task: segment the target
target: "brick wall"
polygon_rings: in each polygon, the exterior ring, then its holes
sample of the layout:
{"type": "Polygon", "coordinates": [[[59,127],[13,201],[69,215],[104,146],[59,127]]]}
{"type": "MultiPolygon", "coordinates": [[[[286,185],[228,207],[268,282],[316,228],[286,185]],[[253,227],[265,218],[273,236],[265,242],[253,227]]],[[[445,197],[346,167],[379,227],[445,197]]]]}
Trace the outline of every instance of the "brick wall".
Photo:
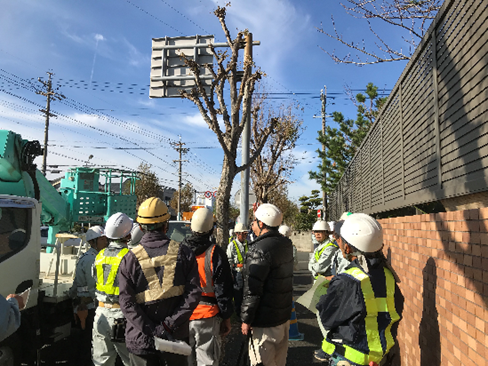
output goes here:
{"type": "Polygon", "coordinates": [[[399,338],[402,366],[429,366],[488,365],[488,208],[386,219],[380,220],[384,228],[385,254],[391,255],[392,263],[402,281],[400,287],[405,297],[404,317],[399,328],[399,338]]]}

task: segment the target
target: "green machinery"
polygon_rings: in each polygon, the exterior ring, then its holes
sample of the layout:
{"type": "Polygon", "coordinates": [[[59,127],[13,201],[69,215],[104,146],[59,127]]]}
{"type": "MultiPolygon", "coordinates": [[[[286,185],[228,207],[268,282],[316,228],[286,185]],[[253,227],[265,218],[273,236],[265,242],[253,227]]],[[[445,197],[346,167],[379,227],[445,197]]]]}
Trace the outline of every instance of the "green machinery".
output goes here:
{"type": "Polygon", "coordinates": [[[125,212],[130,218],[135,218],[136,212],[136,203],[135,186],[137,178],[136,172],[116,169],[81,167],[71,168],[61,180],[58,190],[44,177],[33,162],[36,157],[42,154],[42,149],[38,141],[23,140],[20,135],[8,130],[0,130],[0,194],[6,194],[34,198],[42,203],[41,223],[49,227],[48,244],[55,245],[55,233],[70,230],[74,223],[95,224],[102,224],[115,212],[125,212]]]}

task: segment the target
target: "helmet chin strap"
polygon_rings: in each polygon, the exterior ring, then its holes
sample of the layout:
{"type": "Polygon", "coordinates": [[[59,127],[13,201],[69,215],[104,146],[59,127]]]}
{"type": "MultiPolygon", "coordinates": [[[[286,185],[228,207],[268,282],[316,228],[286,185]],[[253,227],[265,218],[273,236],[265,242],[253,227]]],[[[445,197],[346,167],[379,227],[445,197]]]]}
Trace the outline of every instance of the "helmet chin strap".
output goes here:
{"type": "Polygon", "coordinates": [[[258,223],[261,222],[257,219],[256,218],[256,223],[259,229],[259,233],[258,236],[260,236],[262,231],[262,229],[259,225],[258,223]]]}

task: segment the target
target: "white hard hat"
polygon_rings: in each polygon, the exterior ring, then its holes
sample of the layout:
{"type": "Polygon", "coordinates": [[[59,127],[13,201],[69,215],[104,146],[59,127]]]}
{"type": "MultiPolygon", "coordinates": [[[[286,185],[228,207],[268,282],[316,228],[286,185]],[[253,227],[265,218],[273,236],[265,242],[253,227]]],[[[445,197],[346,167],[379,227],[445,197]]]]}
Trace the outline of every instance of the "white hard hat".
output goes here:
{"type": "Polygon", "coordinates": [[[134,223],[131,232],[131,237],[130,241],[127,244],[131,246],[135,246],[139,244],[140,240],[141,240],[145,233],[141,228],[139,223],[134,223]]]}
{"type": "Polygon", "coordinates": [[[237,233],[247,232],[248,230],[244,225],[243,223],[237,223],[234,228],[234,232],[237,233]]]}
{"type": "Polygon", "coordinates": [[[206,233],[210,231],[214,226],[213,217],[213,213],[210,209],[206,208],[200,208],[195,211],[192,217],[191,224],[191,231],[198,233],[206,233]]]}
{"type": "Polygon", "coordinates": [[[344,220],[349,216],[353,214],[350,212],[344,212],[341,216],[339,220],[344,220]]]}
{"type": "Polygon", "coordinates": [[[132,219],[125,214],[120,212],[119,212],[112,215],[107,221],[105,228],[105,235],[110,239],[119,239],[124,238],[129,235],[133,227],[133,223],[132,219]]]}
{"type": "Polygon", "coordinates": [[[103,227],[96,225],[98,226],[94,226],[88,229],[86,233],[86,241],[88,242],[102,236],[105,236],[103,227]]]}
{"type": "Polygon", "coordinates": [[[235,230],[231,229],[229,231],[229,236],[232,237],[234,235],[234,231],[235,230]]]}
{"type": "Polygon", "coordinates": [[[282,222],[283,216],[280,210],[273,204],[266,203],[259,206],[255,213],[255,218],[267,225],[269,227],[276,227],[280,226],[282,222]]]}
{"type": "Polygon", "coordinates": [[[291,228],[289,226],[285,225],[281,225],[278,230],[280,234],[281,234],[286,237],[290,237],[291,233],[291,228]]]}
{"type": "Polygon", "coordinates": [[[313,226],[312,231],[330,231],[330,229],[328,223],[325,221],[320,220],[316,222],[315,223],[313,226]]]}
{"type": "Polygon", "coordinates": [[[382,228],[378,221],[366,214],[362,213],[356,213],[350,215],[345,219],[340,232],[345,241],[359,250],[360,252],[371,253],[381,250],[383,246],[383,233],[382,228]]]}

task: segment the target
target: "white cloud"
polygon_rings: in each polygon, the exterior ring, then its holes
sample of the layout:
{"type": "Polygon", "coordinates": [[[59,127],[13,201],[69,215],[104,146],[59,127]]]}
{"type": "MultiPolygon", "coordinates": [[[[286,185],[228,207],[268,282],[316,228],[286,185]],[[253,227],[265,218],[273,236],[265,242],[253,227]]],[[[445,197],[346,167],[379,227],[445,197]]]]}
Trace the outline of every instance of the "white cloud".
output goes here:
{"type": "Polygon", "coordinates": [[[127,49],[127,55],[129,64],[136,67],[149,65],[150,63],[150,56],[142,53],[132,44],[127,40],[128,39],[123,38],[122,43],[124,44],[127,49]]]}
{"type": "Polygon", "coordinates": [[[95,40],[98,41],[104,41],[105,39],[103,35],[99,34],[95,34],[95,40]]]}
{"type": "Polygon", "coordinates": [[[306,195],[306,196],[310,195],[311,191],[315,189],[321,190],[320,185],[316,182],[309,179],[308,173],[304,174],[297,179],[296,179],[294,183],[290,184],[288,188],[288,194],[291,199],[296,200],[300,197],[306,195]]]}
{"type": "MultiPolygon", "coordinates": [[[[265,72],[276,72],[278,67],[283,64],[283,58],[293,51],[304,36],[303,33],[310,30],[313,27],[310,23],[310,15],[304,13],[288,0],[270,0],[266,1],[258,0],[238,0],[233,2],[227,10],[228,15],[226,19],[230,30],[236,29],[243,30],[247,27],[253,34],[253,39],[261,41],[261,45],[254,48],[255,60],[259,66],[261,66],[265,72]]],[[[219,3],[219,0],[214,0],[215,5],[219,3]]]]}

